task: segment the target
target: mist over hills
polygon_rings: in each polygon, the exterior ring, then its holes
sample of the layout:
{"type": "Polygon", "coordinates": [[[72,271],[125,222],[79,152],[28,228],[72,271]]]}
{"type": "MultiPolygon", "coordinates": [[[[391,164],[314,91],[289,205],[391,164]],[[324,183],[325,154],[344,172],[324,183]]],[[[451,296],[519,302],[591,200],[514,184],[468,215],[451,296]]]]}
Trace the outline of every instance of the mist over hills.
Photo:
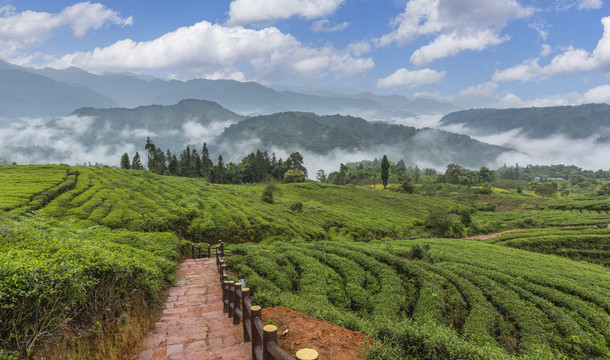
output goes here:
{"type": "Polygon", "coordinates": [[[102,109],[86,108],[78,109],[71,114],[46,123],[23,127],[14,127],[0,137],[0,154],[19,162],[50,162],[81,163],[86,161],[116,164],[124,151],[132,155],[137,151],[143,152],[146,138],[150,136],[158,147],[179,153],[187,144],[199,149],[206,141],[214,157],[222,153],[226,161],[240,161],[243,156],[258,149],[276,153],[283,158],[293,151],[302,151],[314,174],[317,166],[326,166],[329,171],[344,161],[379,157],[386,153],[392,159],[404,158],[407,163],[441,168],[452,162],[475,167],[494,162],[498,156],[511,151],[502,147],[483,143],[466,136],[433,129],[423,129],[380,122],[369,122],[361,118],[340,115],[324,116],[302,112],[286,112],[246,119],[214,102],[201,100],[184,100],[172,106],[155,105],[138,107],[133,109],[117,108],[102,109]]]}

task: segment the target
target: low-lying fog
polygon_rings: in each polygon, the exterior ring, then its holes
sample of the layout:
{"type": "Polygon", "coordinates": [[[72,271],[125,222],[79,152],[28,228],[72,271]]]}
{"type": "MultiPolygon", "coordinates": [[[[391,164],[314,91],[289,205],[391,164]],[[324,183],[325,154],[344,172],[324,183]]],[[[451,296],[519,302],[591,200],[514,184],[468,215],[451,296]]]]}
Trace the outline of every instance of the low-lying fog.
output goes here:
{"type": "MultiPolygon", "coordinates": [[[[137,150],[145,158],[144,144],[147,136],[151,136],[154,142],[156,134],[146,129],[123,129],[118,131],[120,135],[109,144],[99,143],[95,145],[84,143],[81,134],[95,130],[101,136],[109,129],[91,129],[92,120],[84,118],[65,117],[60,119],[54,126],[49,126],[40,120],[25,119],[20,122],[4,125],[0,130],[0,163],[36,164],[51,163],[81,164],[90,162],[118,166],[122,154],[126,152],[132,157],[137,150]]],[[[495,169],[505,164],[573,164],[586,169],[610,169],[610,143],[597,143],[595,138],[576,140],[555,136],[544,139],[532,139],[519,135],[519,128],[500,134],[482,135],[462,126],[440,127],[441,115],[424,115],[410,118],[400,118],[386,119],[387,122],[420,128],[428,127],[466,134],[481,141],[516,149],[519,151],[504,154],[491,164],[481,164],[495,169]]],[[[336,149],[325,155],[316,154],[301,150],[310,178],[315,178],[316,170],[323,169],[327,174],[338,169],[340,164],[354,161],[379,159],[386,153],[392,162],[402,158],[409,164],[417,165],[421,168],[431,167],[443,171],[446,165],[423,162],[416,154],[397,154],[392,146],[385,146],[355,152],[336,149]]],[[[208,142],[215,163],[219,153],[223,154],[225,161],[239,162],[244,155],[257,149],[258,139],[253,139],[245,144],[213,144],[213,139],[222,133],[228,122],[215,122],[207,126],[188,120],[181,129],[177,129],[174,134],[184,142],[182,147],[170,150],[178,155],[187,144],[194,144],[199,151],[203,141],[208,142]]],[[[286,159],[290,153],[280,149],[260,149],[276,153],[276,157],[286,159]]]]}

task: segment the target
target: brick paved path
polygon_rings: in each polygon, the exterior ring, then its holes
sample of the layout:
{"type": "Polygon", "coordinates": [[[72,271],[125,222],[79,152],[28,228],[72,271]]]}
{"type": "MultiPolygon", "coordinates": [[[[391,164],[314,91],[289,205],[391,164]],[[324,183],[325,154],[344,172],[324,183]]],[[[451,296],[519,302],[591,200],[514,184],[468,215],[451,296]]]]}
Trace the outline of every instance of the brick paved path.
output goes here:
{"type": "Polygon", "coordinates": [[[177,273],[175,286],[170,289],[168,298],[160,320],[155,324],[155,328],[141,342],[133,359],[144,360],[176,359],[181,360],[245,360],[251,358],[251,345],[243,343],[242,325],[232,325],[232,319],[222,312],[221,289],[219,282],[215,259],[190,259],[181,263],[177,273]]]}

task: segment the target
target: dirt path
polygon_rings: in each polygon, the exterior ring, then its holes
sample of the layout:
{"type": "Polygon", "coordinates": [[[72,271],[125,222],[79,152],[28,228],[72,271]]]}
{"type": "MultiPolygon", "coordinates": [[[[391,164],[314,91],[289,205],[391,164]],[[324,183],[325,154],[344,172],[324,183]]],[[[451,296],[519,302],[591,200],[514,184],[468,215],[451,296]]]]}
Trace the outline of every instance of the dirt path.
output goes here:
{"type": "Polygon", "coordinates": [[[472,239],[483,240],[497,237],[503,234],[518,231],[528,230],[526,229],[511,229],[513,230],[508,230],[501,232],[494,233],[482,235],[472,236],[473,237],[468,237],[465,239],[472,239]]]}
{"type": "Polygon", "coordinates": [[[170,288],[169,295],[159,321],[155,324],[155,328],[140,343],[132,360],[159,360],[164,359],[175,360],[188,360],[192,359],[205,360],[245,360],[251,358],[251,347],[249,343],[243,343],[242,326],[234,326],[229,318],[222,312],[221,289],[214,259],[190,259],[181,263],[177,273],[175,286],[170,288]]]}

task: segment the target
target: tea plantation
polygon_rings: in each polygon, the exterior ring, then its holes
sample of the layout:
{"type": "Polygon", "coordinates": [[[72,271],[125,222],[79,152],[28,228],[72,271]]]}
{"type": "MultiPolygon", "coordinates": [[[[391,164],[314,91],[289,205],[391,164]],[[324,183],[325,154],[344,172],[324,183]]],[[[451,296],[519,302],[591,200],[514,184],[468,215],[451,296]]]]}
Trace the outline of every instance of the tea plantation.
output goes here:
{"type": "Polygon", "coordinates": [[[469,200],[423,194],[410,194],[361,186],[339,186],[312,182],[276,185],[272,203],[260,200],[266,185],[221,185],[194,178],[159,176],[146,171],[60,165],[0,167],[0,359],[7,356],[27,357],[59,331],[96,330],[121,319],[129,321],[135,303],[144,302],[152,309],[159,305],[162,290],[170,286],[179,257],[187,252],[191,241],[215,244],[221,239],[231,246],[230,268],[252,288],[254,302],[264,306],[283,305],[318,316],[349,328],[361,330],[380,342],[369,350],[369,358],[493,359],[610,358],[610,274],[607,269],[610,231],[591,226],[610,223],[610,216],[594,202],[571,211],[555,205],[534,210],[477,211],[471,221],[483,228],[535,227],[542,229],[517,232],[484,241],[454,239],[389,240],[430,234],[427,217],[441,208],[454,218],[477,207],[469,200]],[[562,230],[551,226],[572,226],[562,230]]]}

